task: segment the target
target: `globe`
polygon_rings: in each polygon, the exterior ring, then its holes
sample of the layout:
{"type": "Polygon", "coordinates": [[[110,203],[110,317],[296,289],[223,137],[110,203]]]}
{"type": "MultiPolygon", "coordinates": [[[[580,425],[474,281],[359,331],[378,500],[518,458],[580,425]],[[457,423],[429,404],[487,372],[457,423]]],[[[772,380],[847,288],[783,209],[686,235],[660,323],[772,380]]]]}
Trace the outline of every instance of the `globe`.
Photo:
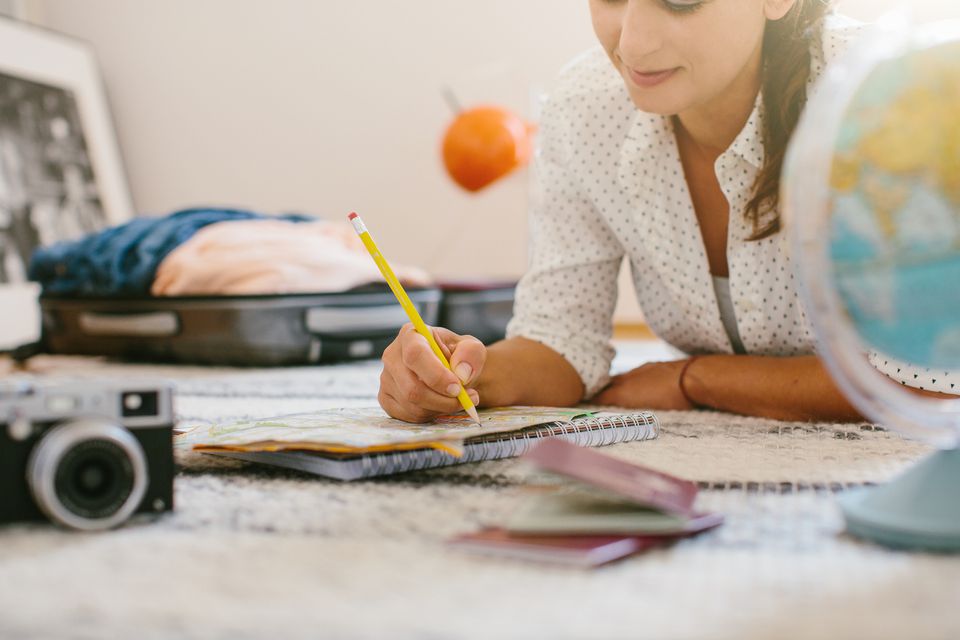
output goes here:
{"type": "Polygon", "coordinates": [[[960,27],[946,23],[911,29],[901,25],[877,29],[826,71],[820,85],[812,93],[785,160],[783,190],[786,229],[793,245],[803,299],[824,361],[840,388],[861,412],[878,423],[938,447],[941,451],[886,486],[848,496],[843,505],[849,531],[890,545],[960,550],[960,501],[954,497],[960,483],[960,400],[926,396],[905,388],[906,383],[878,370],[880,363],[923,371],[926,378],[960,380],[960,27]]]}
{"type": "Polygon", "coordinates": [[[890,355],[912,363],[941,368],[960,364],[960,217],[960,42],[949,42],[877,64],[862,83],[842,119],[831,169],[829,248],[836,285],[851,319],[867,342],[890,355]]]}

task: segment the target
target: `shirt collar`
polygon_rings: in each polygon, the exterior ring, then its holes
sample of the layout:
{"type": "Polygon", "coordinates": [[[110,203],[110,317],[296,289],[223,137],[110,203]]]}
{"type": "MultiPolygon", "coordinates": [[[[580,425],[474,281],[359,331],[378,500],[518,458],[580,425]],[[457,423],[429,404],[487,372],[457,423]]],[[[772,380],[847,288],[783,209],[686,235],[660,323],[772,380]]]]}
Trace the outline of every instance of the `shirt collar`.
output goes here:
{"type": "MultiPolygon", "coordinates": [[[[655,149],[661,150],[664,145],[674,145],[671,117],[637,111],[624,142],[622,150],[623,155],[628,157],[655,149]]],[[[746,123],[729,148],[723,153],[731,153],[744,160],[756,169],[760,169],[764,163],[763,128],[764,114],[762,96],[758,94],[752,111],[746,123]]]]}
{"type": "Polygon", "coordinates": [[[753,109],[746,123],[729,148],[725,153],[731,153],[742,159],[758,170],[762,167],[765,157],[763,139],[763,133],[764,113],[762,97],[758,92],[753,109]]]}

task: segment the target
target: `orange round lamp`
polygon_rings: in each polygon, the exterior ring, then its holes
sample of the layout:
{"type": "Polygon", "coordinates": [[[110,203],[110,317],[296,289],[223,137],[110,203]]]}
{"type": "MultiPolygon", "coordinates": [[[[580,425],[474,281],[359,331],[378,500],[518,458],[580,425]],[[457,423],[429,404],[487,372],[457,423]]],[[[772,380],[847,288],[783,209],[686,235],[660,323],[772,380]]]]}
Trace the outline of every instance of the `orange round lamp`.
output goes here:
{"type": "Polygon", "coordinates": [[[461,187],[472,192],[478,191],[527,163],[532,155],[534,126],[529,124],[508,110],[493,106],[483,106],[462,111],[457,115],[444,134],[442,148],[443,161],[449,176],[461,187]]]}

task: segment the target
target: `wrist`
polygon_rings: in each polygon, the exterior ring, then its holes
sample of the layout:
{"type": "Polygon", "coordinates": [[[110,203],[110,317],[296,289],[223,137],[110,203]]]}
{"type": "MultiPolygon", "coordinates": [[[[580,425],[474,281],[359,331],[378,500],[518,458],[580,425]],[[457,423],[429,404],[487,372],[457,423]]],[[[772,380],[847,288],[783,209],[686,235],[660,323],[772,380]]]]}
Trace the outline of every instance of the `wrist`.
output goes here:
{"type": "Polygon", "coordinates": [[[574,406],[583,398],[583,384],[576,370],[558,353],[538,342],[518,337],[501,341],[488,347],[486,361],[481,374],[472,386],[478,390],[481,406],[541,405],[546,406],[574,406]]]}
{"type": "Polygon", "coordinates": [[[484,366],[480,374],[469,386],[477,390],[480,398],[480,407],[497,407],[518,404],[517,397],[520,385],[513,383],[509,374],[510,367],[504,367],[503,358],[505,354],[495,346],[487,347],[487,354],[484,366]]]}
{"type": "Polygon", "coordinates": [[[469,386],[476,390],[479,396],[479,406],[484,407],[511,406],[512,400],[508,395],[509,388],[497,383],[500,382],[488,375],[481,374],[482,375],[469,386]]]}
{"type": "Polygon", "coordinates": [[[678,379],[678,384],[680,392],[686,401],[694,408],[703,408],[709,405],[704,399],[704,389],[700,372],[699,367],[702,363],[703,356],[692,356],[686,360],[681,370],[678,379]]]}

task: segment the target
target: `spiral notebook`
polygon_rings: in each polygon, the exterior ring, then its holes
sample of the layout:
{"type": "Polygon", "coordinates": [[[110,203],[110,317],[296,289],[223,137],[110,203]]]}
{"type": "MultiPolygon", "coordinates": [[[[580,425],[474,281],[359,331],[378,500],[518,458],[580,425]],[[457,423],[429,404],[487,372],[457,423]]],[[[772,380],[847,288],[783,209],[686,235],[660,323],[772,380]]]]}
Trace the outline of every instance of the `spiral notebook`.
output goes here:
{"type": "Polygon", "coordinates": [[[557,420],[506,432],[489,433],[463,439],[459,457],[439,448],[423,448],[367,453],[342,453],[296,450],[262,451],[207,450],[207,453],[253,462],[290,468],[327,477],[346,481],[466,463],[520,456],[544,438],[558,438],[578,445],[595,447],[625,442],[653,439],[659,435],[659,423],[655,415],[649,412],[619,414],[602,412],[589,414],[567,420],[557,420]]]}

